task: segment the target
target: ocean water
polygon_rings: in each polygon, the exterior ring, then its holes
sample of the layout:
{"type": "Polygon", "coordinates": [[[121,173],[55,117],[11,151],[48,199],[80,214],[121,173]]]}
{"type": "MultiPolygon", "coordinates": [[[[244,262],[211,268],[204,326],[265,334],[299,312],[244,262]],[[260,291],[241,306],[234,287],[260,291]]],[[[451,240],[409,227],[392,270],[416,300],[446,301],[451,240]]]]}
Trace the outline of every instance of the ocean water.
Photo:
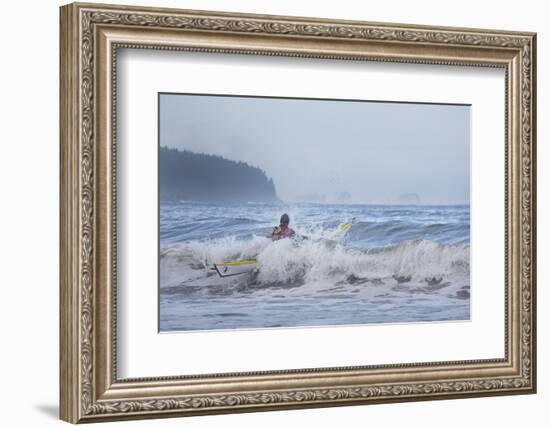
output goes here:
{"type": "Polygon", "coordinates": [[[470,319],[470,210],[468,205],[453,206],[349,205],[306,204],[285,206],[273,204],[252,203],[241,205],[225,205],[188,202],[163,202],[160,206],[159,291],[160,331],[216,330],[222,329],[342,325],[462,320],[470,319]],[[212,268],[212,263],[253,258],[258,260],[258,268],[250,273],[221,278],[212,268]],[[273,242],[268,237],[283,211],[290,215],[292,228],[307,239],[289,239],[273,242]],[[330,238],[339,225],[352,218],[355,223],[343,239],[336,241],[330,238]]]}

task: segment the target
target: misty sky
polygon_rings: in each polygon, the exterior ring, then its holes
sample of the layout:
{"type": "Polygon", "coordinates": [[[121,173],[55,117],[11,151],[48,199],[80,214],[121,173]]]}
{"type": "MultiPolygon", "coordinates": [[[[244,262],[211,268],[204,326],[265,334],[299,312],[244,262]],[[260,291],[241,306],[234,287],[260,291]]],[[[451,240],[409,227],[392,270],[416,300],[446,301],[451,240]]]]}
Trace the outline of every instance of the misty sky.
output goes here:
{"type": "Polygon", "coordinates": [[[251,98],[160,94],[160,145],[199,153],[216,154],[228,159],[243,161],[263,169],[274,181],[278,195],[284,202],[294,202],[298,197],[308,194],[325,195],[327,202],[343,191],[349,192],[354,203],[398,203],[402,194],[417,193],[422,203],[439,204],[469,204],[470,106],[398,103],[358,102],[269,98],[251,98]]]}

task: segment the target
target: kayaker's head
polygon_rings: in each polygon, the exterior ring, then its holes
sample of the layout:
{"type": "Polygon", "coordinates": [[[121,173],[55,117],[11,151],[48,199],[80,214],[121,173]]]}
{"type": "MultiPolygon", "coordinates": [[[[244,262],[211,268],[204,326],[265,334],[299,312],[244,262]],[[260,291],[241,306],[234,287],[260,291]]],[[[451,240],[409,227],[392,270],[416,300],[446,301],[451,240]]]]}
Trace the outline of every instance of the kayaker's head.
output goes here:
{"type": "Polygon", "coordinates": [[[289,218],[288,214],[285,213],[281,216],[280,221],[280,225],[283,229],[284,228],[288,227],[289,221],[290,221],[289,218]]]}

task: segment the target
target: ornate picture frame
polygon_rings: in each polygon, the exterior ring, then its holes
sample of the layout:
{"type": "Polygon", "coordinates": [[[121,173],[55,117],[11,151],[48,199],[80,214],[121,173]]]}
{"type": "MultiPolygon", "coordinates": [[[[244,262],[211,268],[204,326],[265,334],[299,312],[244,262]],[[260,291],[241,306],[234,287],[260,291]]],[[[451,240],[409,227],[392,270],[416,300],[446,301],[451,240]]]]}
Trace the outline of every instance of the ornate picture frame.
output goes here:
{"type": "Polygon", "coordinates": [[[61,155],[60,248],[60,418],[71,423],[269,410],[531,393],[536,392],[536,35],[531,33],[360,22],[77,3],[61,7],[60,120],[61,155]],[[302,369],[146,378],[118,379],[117,374],[117,303],[116,116],[117,50],[122,48],[183,51],[401,63],[496,67],[505,70],[505,177],[505,254],[504,358],[302,369]]]}

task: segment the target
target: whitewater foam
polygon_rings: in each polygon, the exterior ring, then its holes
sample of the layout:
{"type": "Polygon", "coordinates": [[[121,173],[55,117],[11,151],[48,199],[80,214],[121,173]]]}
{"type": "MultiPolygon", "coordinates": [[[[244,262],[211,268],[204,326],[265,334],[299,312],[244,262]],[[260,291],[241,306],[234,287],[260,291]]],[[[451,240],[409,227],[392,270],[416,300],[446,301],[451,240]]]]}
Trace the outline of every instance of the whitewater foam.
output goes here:
{"type": "MultiPolygon", "coordinates": [[[[318,287],[330,286],[351,276],[370,280],[394,277],[407,277],[417,282],[434,278],[455,278],[459,276],[469,276],[469,244],[446,245],[430,241],[406,241],[394,246],[375,249],[364,249],[350,248],[332,241],[314,240],[306,240],[298,242],[288,239],[273,242],[264,237],[256,236],[249,240],[240,240],[229,238],[200,242],[193,242],[162,248],[161,255],[162,286],[168,286],[182,283],[182,279],[196,278],[208,275],[209,269],[215,262],[232,261],[242,259],[257,259],[258,267],[254,275],[254,282],[267,286],[293,282],[318,287]],[[178,280],[168,280],[170,275],[178,280]]],[[[228,280],[219,278],[220,282],[228,280]]]]}

